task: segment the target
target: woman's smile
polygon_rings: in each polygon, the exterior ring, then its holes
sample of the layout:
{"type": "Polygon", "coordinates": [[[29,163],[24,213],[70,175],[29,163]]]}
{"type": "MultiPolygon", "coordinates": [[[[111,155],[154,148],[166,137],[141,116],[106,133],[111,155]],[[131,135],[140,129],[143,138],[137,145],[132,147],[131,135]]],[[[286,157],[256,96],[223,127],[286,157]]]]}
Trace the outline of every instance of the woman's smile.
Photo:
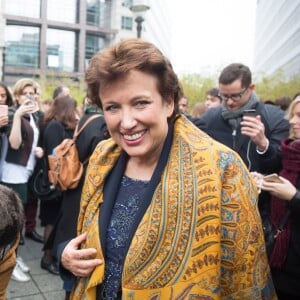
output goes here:
{"type": "Polygon", "coordinates": [[[144,130],[137,133],[131,134],[123,134],[124,139],[130,141],[135,141],[141,138],[146,132],[146,130],[144,130]]]}

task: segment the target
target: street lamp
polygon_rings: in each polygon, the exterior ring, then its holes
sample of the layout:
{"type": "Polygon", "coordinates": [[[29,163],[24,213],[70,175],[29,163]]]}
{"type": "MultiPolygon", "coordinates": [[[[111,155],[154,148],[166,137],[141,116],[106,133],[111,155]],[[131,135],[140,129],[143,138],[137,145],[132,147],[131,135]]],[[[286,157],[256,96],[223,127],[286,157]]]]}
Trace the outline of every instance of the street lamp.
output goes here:
{"type": "Polygon", "coordinates": [[[134,14],[136,16],[135,21],[137,24],[137,38],[141,38],[142,24],[145,19],[143,17],[145,12],[150,9],[150,6],[149,6],[141,0],[141,1],[136,0],[130,7],[130,9],[134,14]]]}

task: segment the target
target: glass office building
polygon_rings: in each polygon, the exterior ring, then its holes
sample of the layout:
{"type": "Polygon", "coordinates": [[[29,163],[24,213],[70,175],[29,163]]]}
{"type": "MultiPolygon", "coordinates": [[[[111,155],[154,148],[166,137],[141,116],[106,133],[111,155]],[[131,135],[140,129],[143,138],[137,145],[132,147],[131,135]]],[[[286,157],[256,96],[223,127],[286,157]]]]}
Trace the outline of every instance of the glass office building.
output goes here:
{"type": "Polygon", "coordinates": [[[282,70],[287,77],[292,76],[300,73],[300,1],[288,0],[257,0],[256,19],[255,49],[254,64],[254,73],[270,75],[279,70],[282,70]]]}
{"type": "MultiPolygon", "coordinates": [[[[20,0],[0,0],[0,73],[4,82],[11,85],[20,78],[25,77],[46,78],[50,76],[55,77],[69,77],[75,80],[82,79],[89,60],[95,53],[113,43],[125,38],[136,36],[136,27],[134,15],[129,8],[132,4],[132,0],[20,0]]],[[[159,46],[168,48],[170,44],[169,34],[170,28],[167,17],[164,18],[165,22],[157,29],[150,24],[158,24],[153,19],[161,19],[161,15],[166,9],[161,8],[165,1],[159,1],[158,5],[154,0],[149,2],[149,6],[152,6],[143,25],[143,37],[155,43],[159,46]]],[[[167,54],[170,49],[161,49],[167,54]]]]}
{"type": "Polygon", "coordinates": [[[86,0],[82,1],[76,0],[4,0],[2,7],[2,17],[4,20],[4,49],[2,46],[4,65],[3,69],[5,82],[11,84],[21,77],[30,76],[38,77],[43,76],[66,76],[79,79],[81,78],[87,63],[93,54],[112,42],[118,30],[113,27],[111,22],[112,8],[112,1],[104,0],[86,0]]]}

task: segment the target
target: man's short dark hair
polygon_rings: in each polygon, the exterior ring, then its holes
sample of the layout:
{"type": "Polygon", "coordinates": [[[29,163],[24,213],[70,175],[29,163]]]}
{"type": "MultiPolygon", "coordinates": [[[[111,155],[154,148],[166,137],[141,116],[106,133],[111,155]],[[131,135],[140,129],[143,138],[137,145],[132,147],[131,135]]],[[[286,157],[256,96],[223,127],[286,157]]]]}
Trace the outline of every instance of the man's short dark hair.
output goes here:
{"type": "Polygon", "coordinates": [[[206,95],[209,95],[213,97],[218,97],[220,100],[221,102],[222,100],[220,96],[220,93],[218,88],[213,88],[209,89],[206,93],[206,95]]]}
{"type": "Polygon", "coordinates": [[[243,88],[249,87],[252,81],[252,75],[250,69],[246,66],[240,63],[233,63],[224,68],[219,77],[219,84],[227,85],[230,84],[239,79],[241,80],[242,86],[243,88]]]}

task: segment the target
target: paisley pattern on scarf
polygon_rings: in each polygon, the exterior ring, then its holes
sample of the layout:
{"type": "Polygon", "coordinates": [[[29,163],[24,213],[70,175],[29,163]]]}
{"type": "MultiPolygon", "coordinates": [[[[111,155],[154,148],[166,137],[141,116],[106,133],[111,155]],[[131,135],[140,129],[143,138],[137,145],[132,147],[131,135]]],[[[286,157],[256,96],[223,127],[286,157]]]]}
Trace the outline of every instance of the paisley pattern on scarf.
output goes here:
{"type": "MultiPolygon", "coordinates": [[[[160,182],[153,195],[152,201],[137,229],[125,259],[122,278],[122,299],[138,300],[207,299],[276,299],[267,261],[261,223],[257,207],[257,191],[251,177],[240,158],[231,150],[215,141],[195,127],[183,116],[175,121],[174,133],[170,156],[160,182]]],[[[78,229],[78,233],[89,232],[85,247],[94,247],[98,250],[97,257],[103,258],[100,244],[98,227],[99,205],[103,200],[103,181],[118,158],[121,151],[111,139],[100,143],[91,158],[84,187],[78,229]]],[[[79,278],[71,299],[96,299],[96,286],[103,281],[104,266],[100,265],[95,269],[90,278],[79,278]]]]}

